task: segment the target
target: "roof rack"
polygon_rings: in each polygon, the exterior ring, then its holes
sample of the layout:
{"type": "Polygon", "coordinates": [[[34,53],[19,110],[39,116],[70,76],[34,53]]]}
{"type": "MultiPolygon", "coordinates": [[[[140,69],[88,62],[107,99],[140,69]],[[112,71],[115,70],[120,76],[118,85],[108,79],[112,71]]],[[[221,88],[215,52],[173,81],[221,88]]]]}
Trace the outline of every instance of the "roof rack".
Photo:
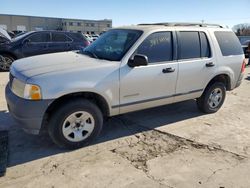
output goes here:
{"type": "Polygon", "coordinates": [[[174,23],[168,22],[170,23],[153,23],[139,24],[137,25],[145,26],[150,25],[154,25],[169,26],[186,26],[201,27],[216,27],[223,28],[223,26],[218,24],[214,24],[202,23],[181,23],[175,22],[177,23],[173,22],[174,23]]]}

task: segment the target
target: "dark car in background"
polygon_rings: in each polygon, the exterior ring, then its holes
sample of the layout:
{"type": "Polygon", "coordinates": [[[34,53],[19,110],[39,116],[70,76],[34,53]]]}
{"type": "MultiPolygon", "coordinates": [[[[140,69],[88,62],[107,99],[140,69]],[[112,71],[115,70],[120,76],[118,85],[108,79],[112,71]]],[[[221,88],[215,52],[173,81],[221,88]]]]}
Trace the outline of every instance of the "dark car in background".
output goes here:
{"type": "Polygon", "coordinates": [[[4,59],[0,61],[0,70],[4,71],[8,71],[11,65],[14,60],[26,57],[43,54],[59,52],[76,50],[80,50],[84,48],[90,44],[86,38],[80,33],[67,32],[59,31],[32,31],[34,32],[29,32],[5,42],[0,44],[0,56],[4,59]]]}
{"type": "Polygon", "coordinates": [[[245,57],[248,58],[249,58],[249,54],[247,52],[248,45],[250,42],[250,36],[238,36],[239,39],[242,46],[243,50],[245,54],[245,57]]]}

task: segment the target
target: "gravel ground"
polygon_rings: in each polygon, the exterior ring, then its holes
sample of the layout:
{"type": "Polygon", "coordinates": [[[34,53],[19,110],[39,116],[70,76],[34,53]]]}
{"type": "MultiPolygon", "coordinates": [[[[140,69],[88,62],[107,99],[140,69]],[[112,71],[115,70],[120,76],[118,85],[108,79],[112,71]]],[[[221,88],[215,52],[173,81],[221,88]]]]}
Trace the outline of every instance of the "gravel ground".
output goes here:
{"type": "Polygon", "coordinates": [[[244,81],[240,87],[227,93],[227,97],[223,107],[217,114],[205,115],[198,111],[193,100],[166,106],[132,113],[112,118],[105,124],[104,129],[99,139],[90,146],[74,151],[59,150],[46,135],[40,136],[34,136],[24,133],[12,119],[7,110],[4,95],[4,88],[8,79],[8,73],[0,73],[0,129],[10,129],[9,165],[5,177],[0,178],[0,187],[54,187],[149,187],[216,187],[220,188],[237,187],[250,187],[250,129],[249,125],[250,107],[250,68],[247,68],[244,81]]]}

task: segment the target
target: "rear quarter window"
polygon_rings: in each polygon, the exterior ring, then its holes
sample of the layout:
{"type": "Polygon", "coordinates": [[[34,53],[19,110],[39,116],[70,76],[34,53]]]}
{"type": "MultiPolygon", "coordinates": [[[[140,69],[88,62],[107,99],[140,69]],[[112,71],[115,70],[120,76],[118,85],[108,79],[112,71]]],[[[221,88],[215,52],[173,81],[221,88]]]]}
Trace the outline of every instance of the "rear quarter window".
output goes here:
{"type": "Polygon", "coordinates": [[[243,50],[239,41],[237,37],[233,32],[225,31],[216,31],[215,34],[215,36],[219,44],[220,48],[221,51],[223,56],[240,55],[244,54],[243,53],[243,50]]]}
{"type": "Polygon", "coordinates": [[[82,35],[84,34],[78,33],[69,33],[69,36],[73,38],[75,41],[80,42],[88,40],[82,35]]]}
{"type": "Polygon", "coordinates": [[[52,41],[55,42],[71,42],[72,41],[71,38],[70,38],[63,33],[52,33],[52,41]]]}

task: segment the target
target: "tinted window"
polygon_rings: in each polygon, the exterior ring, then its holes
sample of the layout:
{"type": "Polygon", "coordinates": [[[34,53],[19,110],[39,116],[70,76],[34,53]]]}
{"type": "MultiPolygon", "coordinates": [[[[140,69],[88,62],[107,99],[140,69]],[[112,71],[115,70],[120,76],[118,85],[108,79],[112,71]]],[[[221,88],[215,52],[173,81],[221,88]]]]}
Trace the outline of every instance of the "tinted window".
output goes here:
{"type": "Polygon", "coordinates": [[[52,41],[55,42],[68,42],[72,40],[64,34],[62,33],[52,33],[52,41]]]}
{"type": "Polygon", "coordinates": [[[159,62],[166,61],[171,61],[172,59],[173,54],[172,49],[172,37],[171,32],[158,32],[160,33],[156,33],[152,34],[142,42],[142,43],[138,48],[136,52],[138,54],[142,54],[147,56],[148,58],[149,63],[159,62]]]}
{"type": "Polygon", "coordinates": [[[201,49],[201,57],[209,57],[211,56],[211,52],[210,47],[206,34],[204,32],[200,32],[201,49]]]}
{"type": "Polygon", "coordinates": [[[28,38],[30,41],[31,42],[49,42],[50,37],[49,33],[37,33],[32,35],[28,38]]]}
{"type": "Polygon", "coordinates": [[[233,32],[221,31],[216,31],[215,34],[216,37],[220,47],[221,51],[223,55],[223,56],[238,55],[244,54],[240,43],[238,39],[234,33],[233,32]]]}
{"type": "Polygon", "coordinates": [[[200,45],[199,32],[179,32],[178,42],[179,46],[179,59],[185,59],[196,58],[200,58],[200,45]]]}
{"type": "Polygon", "coordinates": [[[73,38],[73,39],[78,41],[78,42],[82,41],[86,41],[86,39],[81,32],[77,32],[79,33],[68,33],[69,37],[73,38]]]}

